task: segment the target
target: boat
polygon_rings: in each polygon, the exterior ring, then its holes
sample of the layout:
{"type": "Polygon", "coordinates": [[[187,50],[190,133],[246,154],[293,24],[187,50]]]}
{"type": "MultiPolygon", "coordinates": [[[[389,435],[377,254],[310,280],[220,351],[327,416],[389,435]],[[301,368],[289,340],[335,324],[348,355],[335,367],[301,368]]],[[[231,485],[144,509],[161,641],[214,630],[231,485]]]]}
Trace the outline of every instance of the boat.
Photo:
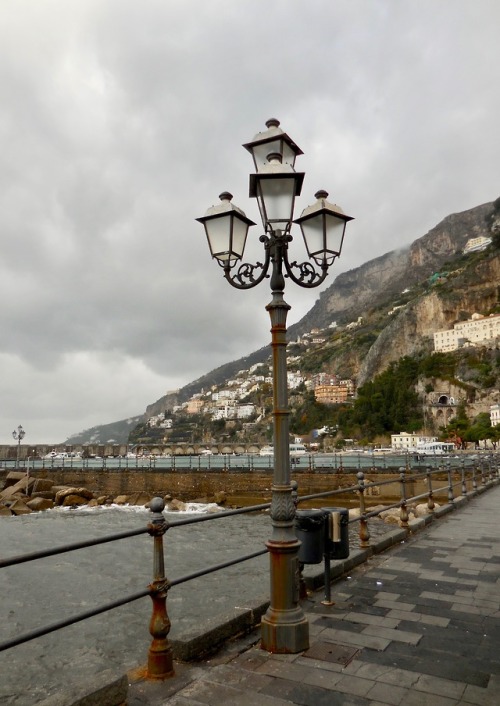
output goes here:
{"type": "MultiPolygon", "coordinates": [[[[301,444],[289,444],[289,450],[290,456],[297,456],[307,454],[308,452],[305,446],[301,444]]],[[[274,455],[274,445],[266,445],[259,452],[261,456],[270,456],[274,455]]]]}

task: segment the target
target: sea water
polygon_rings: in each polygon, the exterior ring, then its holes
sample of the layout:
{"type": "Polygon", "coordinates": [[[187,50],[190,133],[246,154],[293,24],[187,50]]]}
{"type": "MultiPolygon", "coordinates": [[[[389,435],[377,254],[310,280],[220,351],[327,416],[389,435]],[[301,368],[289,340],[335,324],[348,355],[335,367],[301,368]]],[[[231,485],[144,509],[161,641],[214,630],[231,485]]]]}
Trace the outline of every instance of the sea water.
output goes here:
{"type": "MultiPolygon", "coordinates": [[[[153,580],[153,538],[146,534],[0,569],[0,642],[92,609],[142,590],[153,580]]],[[[0,705],[30,706],[69,685],[90,680],[97,673],[110,668],[122,674],[129,669],[145,664],[150,643],[149,622],[151,615],[151,599],[146,597],[2,652],[0,656],[0,705]]],[[[180,639],[220,620],[235,608],[251,608],[269,598],[269,557],[265,555],[173,587],[168,591],[167,608],[172,625],[169,638],[180,639]]],[[[83,508],[77,509],[62,508],[16,517],[0,517],[0,557],[6,558],[145,527],[151,519],[151,513],[143,507],[121,506],[83,508]]],[[[171,580],[263,548],[271,533],[271,522],[268,512],[232,516],[169,529],[164,536],[165,574],[171,580]]],[[[167,519],[173,520],[217,509],[213,506],[189,504],[186,513],[164,513],[167,519]]],[[[357,545],[356,536],[360,527],[356,524],[349,528],[351,546],[357,545]]],[[[378,533],[373,522],[372,535],[384,532],[382,522],[378,533]]]]}
{"type": "MultiPolygon", "coordinates": [[[[0,570],[1,641],[89,610],[146,588],[153,578],[153,539],[147,534],[5,568],[0,570]]],[[[108,668],[123,672],[146,662],[150,643],[149,624],[152,602],[146,597],[0,653],[0,704],[31,705],[71,683],[89,679],[94,674],[108,668]]],[[[144,508],[113,507],[77,510],[59,509],[10,518],[0,517],[0,556],[6,558],[147,526],[152,514],[144,508]]],[[[262,556],[174,587],[168,593],[167,607],[172,626],[169,637],[177,639],[203,628],[204,624],[236,608],[251,607],[267,597],[269,592],[269,557],[262,556]]],[[[229,517],[180,527],[171,527],[164,536],[165,572],[170,580],[265,547],[271,528],[268,513],[229,517]]],[[[214,508],[190,504],[189,511],[203,512],[214,508]]],[[[166,514],[167,519],[177,519],[185,513],[166,514]]]]}

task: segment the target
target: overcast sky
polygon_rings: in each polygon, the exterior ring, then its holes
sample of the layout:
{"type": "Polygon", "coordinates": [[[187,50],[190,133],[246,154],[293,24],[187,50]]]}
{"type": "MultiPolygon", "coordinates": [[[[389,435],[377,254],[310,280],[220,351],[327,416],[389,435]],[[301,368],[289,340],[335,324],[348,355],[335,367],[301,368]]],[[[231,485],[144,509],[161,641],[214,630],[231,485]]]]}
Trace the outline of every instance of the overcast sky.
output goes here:
{"type": "MultiPolygon", "coordinates": [[[[252,220],[259,221],[255,201],[248,198],[248,175],[254,168],[250,156],[242,147],[274,116],[304,152],[295,167],[307,173],[296,214],[315,200],[313,194],[321,187],[356,220],[348,225],[343,254],[322,289],[340,273],[417,239],[449,214],[498,198],[500,165],[500,2],[494,0],[139,0],[2,0],[0,7],[0,443],[12,443],[11,431],[22,423],[27,434],[23,443],[56,443],[83,429],[142,413],[146,405],[216,367],[269,343],[268,283],[246,293],[231,288],[210,258],[202,226],[194,221],[227,189],[252,220]]],[[[288,284],[289,325],[309,310],[320,293],[288,284]]],[[[250,236],[255,242],[263,230],[255,226],[250,236]]]]}

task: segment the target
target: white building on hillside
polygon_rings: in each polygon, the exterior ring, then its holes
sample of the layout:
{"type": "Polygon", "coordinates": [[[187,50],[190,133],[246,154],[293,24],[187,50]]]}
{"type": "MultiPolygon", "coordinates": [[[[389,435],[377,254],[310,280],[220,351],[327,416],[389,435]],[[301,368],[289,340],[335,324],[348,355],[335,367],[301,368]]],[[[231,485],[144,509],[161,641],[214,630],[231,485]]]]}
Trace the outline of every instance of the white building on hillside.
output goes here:
{"type": "Polygon", "coordinates": [[[437,437],[424,436],[412,433],[401,432],[400,434],[395,434],[391,435],[391,447],[393,450],[404,451],[412,451],[416,450],[418,445],[437,441],[437,437]]]}
{"type": "Polygon", "coordinates": [[[480,236],[468,240],[463,250],[463,253],[466,254],[483,250],[487,248],[492,242],[492,238],[480,236]]]}
{"type": "Polygon", "coordinates": [[[490,409],[490,422],[492,427],[499,425],[500,425],[500,404],[495,404],[497,405],[492,405],[490,409]]]}
{"type": "Polygon", "coordinates": [[[483,345],[500,337],[500,314],[493,314],[487,317],[479,314],[473,314],[470,320],[456,323],[452,329],[440,331],[434,333],[434,350],[437,352],[448,352],[453,351],[465,346],[470,345],[475,346],[483,344],[483,345]]]}

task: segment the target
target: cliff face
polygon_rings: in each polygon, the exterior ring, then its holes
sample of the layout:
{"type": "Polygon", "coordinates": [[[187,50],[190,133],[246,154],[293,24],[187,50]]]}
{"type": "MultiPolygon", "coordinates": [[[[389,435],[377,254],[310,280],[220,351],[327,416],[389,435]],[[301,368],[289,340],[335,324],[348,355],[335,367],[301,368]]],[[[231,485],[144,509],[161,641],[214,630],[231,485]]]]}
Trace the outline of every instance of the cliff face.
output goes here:
{"type": "MultiPolygon", "coordinates": [[[[493,212],[493,203],[488,203],[460,213],[450,215],[410,246],[389,252],[337,277],[329,288],[324,291],[311,310],[296,324],[289,328],[289,341],[314,328],[327,328],[334,320],[341,325],[367,315],[367,311],[396,301],[403,291],[414,287],[440,270],[445,263],[460,254],[469,238],[490,235],[486,218],[493,212]]],[[[428,301],[418,300],[384,325],[383,331],[364,359],[360,359],[355,351],[348,351],[331,363],[338,371],[360,378],[359,384],[381,371],[393,360],[432,344],[429,334],[448,325],[465,306],[441,302],[437,296],[429,296],[428,301]]],[[[187,399],[194,393],[230,378],[236,371],[266,360],[271,352],[267,346],[245,357],[222,366],[184,387],[172,398],[168,396],[161,398],[147,408],[146,413],[148,417],[187,399]]],[[[477,301],[470,298],[471,312],[484,310],[483,302],[488,298],[482,291],[482,285],[478,285],[477,301]]],[[[483,274],[481,281],[496,276],[493,271],[483,274]]]]}
{"type": "Polygon", "coordinates": [[[415,285],[438,270],[450,259],[462,251],[469,238],[489,235],[486,218],[492,211],[492,203],[488,203],[463,212],[448,216],[425,235],[416,240],[411,246],[390,252],[365,264],[360,267],[339,275],[328,289],[323,292],[319,300],[307,314],[297,324],[290,328],[290,338],[314,328],[324,328],[334,321],[345,323],[364,315],[367,309],[380,305],[399,295],[402,291],[415,285]]]}
{"type": "Polygon", "coordinates": [[[485,312],[496,306],[500,300],[500,255],[493,255],[487,259],[478,262],[476,266],[458,273],[450,278],[427,294],[421,296],[406,306],[380,334],[360,366],[358,377],[358,386],[362,384],[387,368],[390,363],[406,355],[411,355],[421,351],[431,352],[433,348],[433,334],[437,331],[449,328],[463,317],[467,318],[476,312],[485,312]]]}

